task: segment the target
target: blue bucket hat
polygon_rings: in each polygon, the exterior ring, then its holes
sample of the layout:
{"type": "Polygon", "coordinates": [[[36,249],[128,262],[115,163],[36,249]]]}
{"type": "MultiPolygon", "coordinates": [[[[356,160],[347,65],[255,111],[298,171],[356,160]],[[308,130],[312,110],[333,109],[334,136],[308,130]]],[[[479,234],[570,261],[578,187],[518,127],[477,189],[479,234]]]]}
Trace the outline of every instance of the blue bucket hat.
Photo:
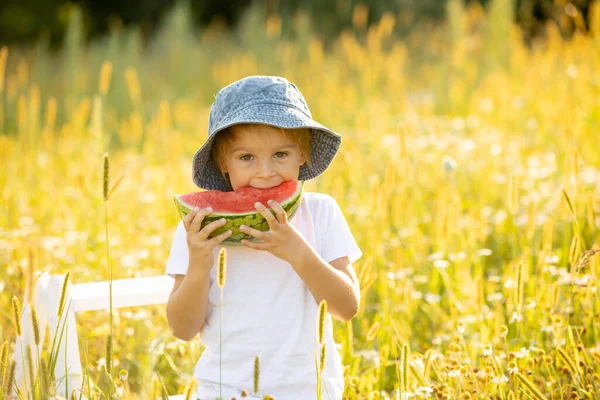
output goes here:
{"type": "Polygon", "coordinates": [[[285,78],[270,76],[249,76],[230,84],[219,91],[210,111],[208,133],[208,138],[194,156],[192,166],[193,181],[198,187],[209,190],[233,191],[230,182],[225,179],[211,157],[211,148],[217,134],[230,126],[238,124],[263,124],[286,129],[309,128],[312,136],[311,143],[310,166],[306,163],[300,167],[298,180],[308,180],[316,178],[326,170],[334,158],[341,144],[341,136],[333,131],[313,120],[309,109],[304,98],[296,86],[285,78]]]}

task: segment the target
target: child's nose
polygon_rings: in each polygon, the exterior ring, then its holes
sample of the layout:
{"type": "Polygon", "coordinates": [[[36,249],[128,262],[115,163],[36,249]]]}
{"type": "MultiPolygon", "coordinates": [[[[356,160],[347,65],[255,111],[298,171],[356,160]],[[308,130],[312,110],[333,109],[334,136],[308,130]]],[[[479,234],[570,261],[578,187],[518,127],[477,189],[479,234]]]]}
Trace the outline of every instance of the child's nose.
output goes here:
{"type": "Polygon", "coordinates": [[[269,177],[273,175],[274,173],[274,168],[270,160],[264,160],[266,161],[262,161],[259,165],[259,169],[258,173],[259,177],[269,177]]]}

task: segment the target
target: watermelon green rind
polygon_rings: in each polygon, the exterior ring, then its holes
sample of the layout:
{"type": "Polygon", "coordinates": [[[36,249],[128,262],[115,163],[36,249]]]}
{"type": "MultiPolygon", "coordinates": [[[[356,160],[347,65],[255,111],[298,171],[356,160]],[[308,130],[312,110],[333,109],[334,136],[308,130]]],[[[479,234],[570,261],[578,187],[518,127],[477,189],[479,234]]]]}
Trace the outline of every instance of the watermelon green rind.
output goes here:
{"type": "MultiPolygon", "coordinates": [[[[243,224],[261,231],[266,231],[270,228],[265,218],[259,212],[252,212],[248,213],[212,213],[205,217],[202,223],[202,228],[212,222],[222,218],[226,218],[226,224],[212,232],[209,237],[214,237],[228,230],[232,229],[232,235],[222,242],[228,245],[240,245],[241,239],[256,240],[252,237],[245,234],[239,230],[239,226],[243,224]]],[[[288,221],[292,219],[301,203],[303,186],[304,182],[300,181],[296,190],[288,199],[281,203],[288,217],[288,221]]],[[[175,194],[173,199],[182,220],[190,212],[191,206],[182,201],[179,194],[175,194]]],[[[268,209],[273,214],[275,214],[274,210],[268,209]]]]}

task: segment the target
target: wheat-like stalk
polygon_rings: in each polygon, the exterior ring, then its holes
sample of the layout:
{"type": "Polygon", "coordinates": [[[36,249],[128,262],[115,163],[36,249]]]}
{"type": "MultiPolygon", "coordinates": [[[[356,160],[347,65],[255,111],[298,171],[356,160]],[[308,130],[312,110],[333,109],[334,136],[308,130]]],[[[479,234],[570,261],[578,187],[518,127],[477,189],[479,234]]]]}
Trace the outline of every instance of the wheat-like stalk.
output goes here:
{"type": "Polygon", "coordinates": [[[558,282],[554,284],[552,291],[552,307],[555,308],[558,306],[560,299],[560,290],[561,288],[559,283],[558,282]]]}
{"type": "MultiPolygon", "coordinates": [[[[6,380],[9,369],[9,362],[8,364],[9,356],[9,346],[8,341],[4,341],[0,354],[0,380],[3,384],[6,380]]],[[[4,393],[3,387],[0,387],[1,393],[4,393]]]]}
{"type": "Polygon", "coordinates": [[[49,369],[47,358],[43,357],[42,356],[40,364],[41,390],[43,395],[49,392],[51,387],[52,381],[52,373],[49,369]]]}
{"type": "Polygon", "coordinates": [[[588,250],[586,251],[582,254],[577,262],[574,267],[575,272],[577,272],[581,269],[587,266],[590,262],[593,256],[599,253],[600,253],[600,249],[591,249],[593,250],[588,250]]]}
{"type": "Polygon", "coordinates": [[[559,355],[563,361],[565,365],[572,374],[578,374],[579,372],[578,366],[576,364],[566,352],[566,351],[559,347],[556,348],[556,349],[559,355]]]}
{"type": "Polygon", "coordinates": [[[68,287],[70,275],[70,271],[67,271],[64,278],[60,296],[59,303],[57,310],[57,316],[61,317],[64,310],[64,309],[66,298],[67,287],[68,287]]]}
{"type": "MultiPolygon", "coordinates": [[[[106,243],[107,263],[109,291],[109,332],[106,345],[106,367],[108,375],[111,376],[112,370],[113,335],[113,281],[112,266],[110,254],[110,239],[108,225],[108,206],[110,183],[110,163],[108,153],[105,153],[103,157],[103,195],[105,214],[105,235],[106,243]]],[[[113,386],[110,386],[110,395],[112,395],[113,386]]]]}
{"type": "Polygon", "coordinates": [[[34,342],[38,347],[40,343],[40,333],[38,320],[36,308],[35,308],[32,303],[31,308],[31,319],[33,330],[34,338],[34,342]]]}
{"type": "Polygon", "coordinates": [[[110,172],[110,163],[108,153],[105,153],[103,157],[103,199],[105,202],[109,200],[109,194],[110,172]]]}
{"type": "Polygon", "coordinates": [[[33,393],[35,390],[35,376],[34,378],[35,371],[35,367],[31,345],[27,344],[29,345],[26,345],[26,358],[29,377],[30,386],[33,393]]]}
{"type": "Polygon", "coordinates": [[[223,289],[225,285],[226,280],[227,260],[227,254],[226,250],[223,246],[219,251],[218,260],[217,282],[220,289],[220,298],[221,302],[220,307],[220,327],[219,344],[220,362],[219,360],[220,378],[219,386],[220,390],[220,397],[222,400],[222,345],[223,317],[223,289]]]}
{"type": "Polygon", "coordinates": [[[417,380],[418,384],[418,386],[426,387],[428,385],[426,381],[426,379],[420,370],[415,366],[411,364],[409,364],[409,368],[411,372],[413,377],[417,380]]]}
{"type": "Polygon", "coordinates": [[[319,373],[322,375],[325,369],[326,361],[326,343],[322,343],[321,346],[320,352],[319,367],[319,373]]]}
{"type": "Polygon", "coordinates": [[[0,377],[3,377],[5,371],[8,367],[7,363],[8,359],[9,351],[9,345],[8,341],[4,341],[0,351],[0,377]]]}
{"type": "Polygon", "coordinates": [[[111,334],[110,333],[107,337],[105,351],[106,363],[106,367],[108,374],[111,374],[112,370],[113,348],[113,338],[111,334]]]}
{"type": "Polygon", "coordinates": [[[5,398],[9,398],[11,391],[13,383],[14,383],[16,366],[16,362],[13,360],[8,370],[8,373],[5,380],[4,379],[3,384],[4,394],[5,398]]]}
{"type": "Polygon", "coordinates": [[[15,295],[12,299],[12,306],[14,322],[15,331],[18,337],[22,337],[21,313],[19,301],[15,295]]]}
{"type": "Polygon", "coordinates": [[[408,362],[408,355],[409,351],[408,344],[404,344],[402,348],[401,355],[401,378],[400,387],[402,391],[402,399],[406,398],[409,388],[408,362]]]}
{"type": "Polygon", "coordinates": [[[317,329],[317,333],[318,343],[321,344],[324,342],[324,337],[325,321],[327,313],[327,301],[323,299],[320,303],[319,305],[318,312],[317,329]]]}
{"type": "Polygon", "coordinates": [[[218,285],[221,289],[224,288],[226,280],[227,260],[227,254],[226,250],[223,246],[219,251],[218,260],[218,285]]]}
{"type": "Polygon", "coordinates": [[[514,374],[529,390],[531,395],[536,399],[539,400],[546,400],[546,399],[536,386],[528,379],[523,375],[518,372],[514,374]]]}
{"type": "Polygon", "coordinates": [[[435,358],[435,350],[431,349],[429,349],[425,352],[424,359],[424,367],[423,372],[424,376],[428,377],[432,366],[432,363],[435,358]]]}
{"type": "Polygon", "coordinates": [[[257,394],[259,393],[259,389],[260,369],[260,361],[258,356],[255,356],[254,360],[253,377],[253,385],[254,393],[257,394]]]}
{"type": "Polygon", "coordinates": [[[517,266],[516,277],[515,300],[515,305],[518,313],[521,309],[523,300],[523,285],[524,287],[523,278],[523,269],[524,267],[522,259],[517,266]]]}

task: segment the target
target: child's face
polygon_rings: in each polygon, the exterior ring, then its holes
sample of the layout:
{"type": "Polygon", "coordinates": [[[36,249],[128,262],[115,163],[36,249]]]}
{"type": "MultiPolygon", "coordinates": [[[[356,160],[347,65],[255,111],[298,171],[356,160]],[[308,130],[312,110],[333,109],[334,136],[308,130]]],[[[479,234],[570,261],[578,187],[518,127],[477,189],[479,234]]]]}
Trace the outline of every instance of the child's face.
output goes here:
{"type": "Polygon", "coordinates": [[[300,166],[305,163],[305,158],[296,142],[292,139],[285,136],[279,129],[266,125],[245,125],[233,126],[229,128],[233,133],[233,141],[231,142],[224,160],[224,172],[229,174],[229,179],[234,190],[246,186],[250,186],[262,189],[274,187],[284,182],[298,179],[300,166]]]}

